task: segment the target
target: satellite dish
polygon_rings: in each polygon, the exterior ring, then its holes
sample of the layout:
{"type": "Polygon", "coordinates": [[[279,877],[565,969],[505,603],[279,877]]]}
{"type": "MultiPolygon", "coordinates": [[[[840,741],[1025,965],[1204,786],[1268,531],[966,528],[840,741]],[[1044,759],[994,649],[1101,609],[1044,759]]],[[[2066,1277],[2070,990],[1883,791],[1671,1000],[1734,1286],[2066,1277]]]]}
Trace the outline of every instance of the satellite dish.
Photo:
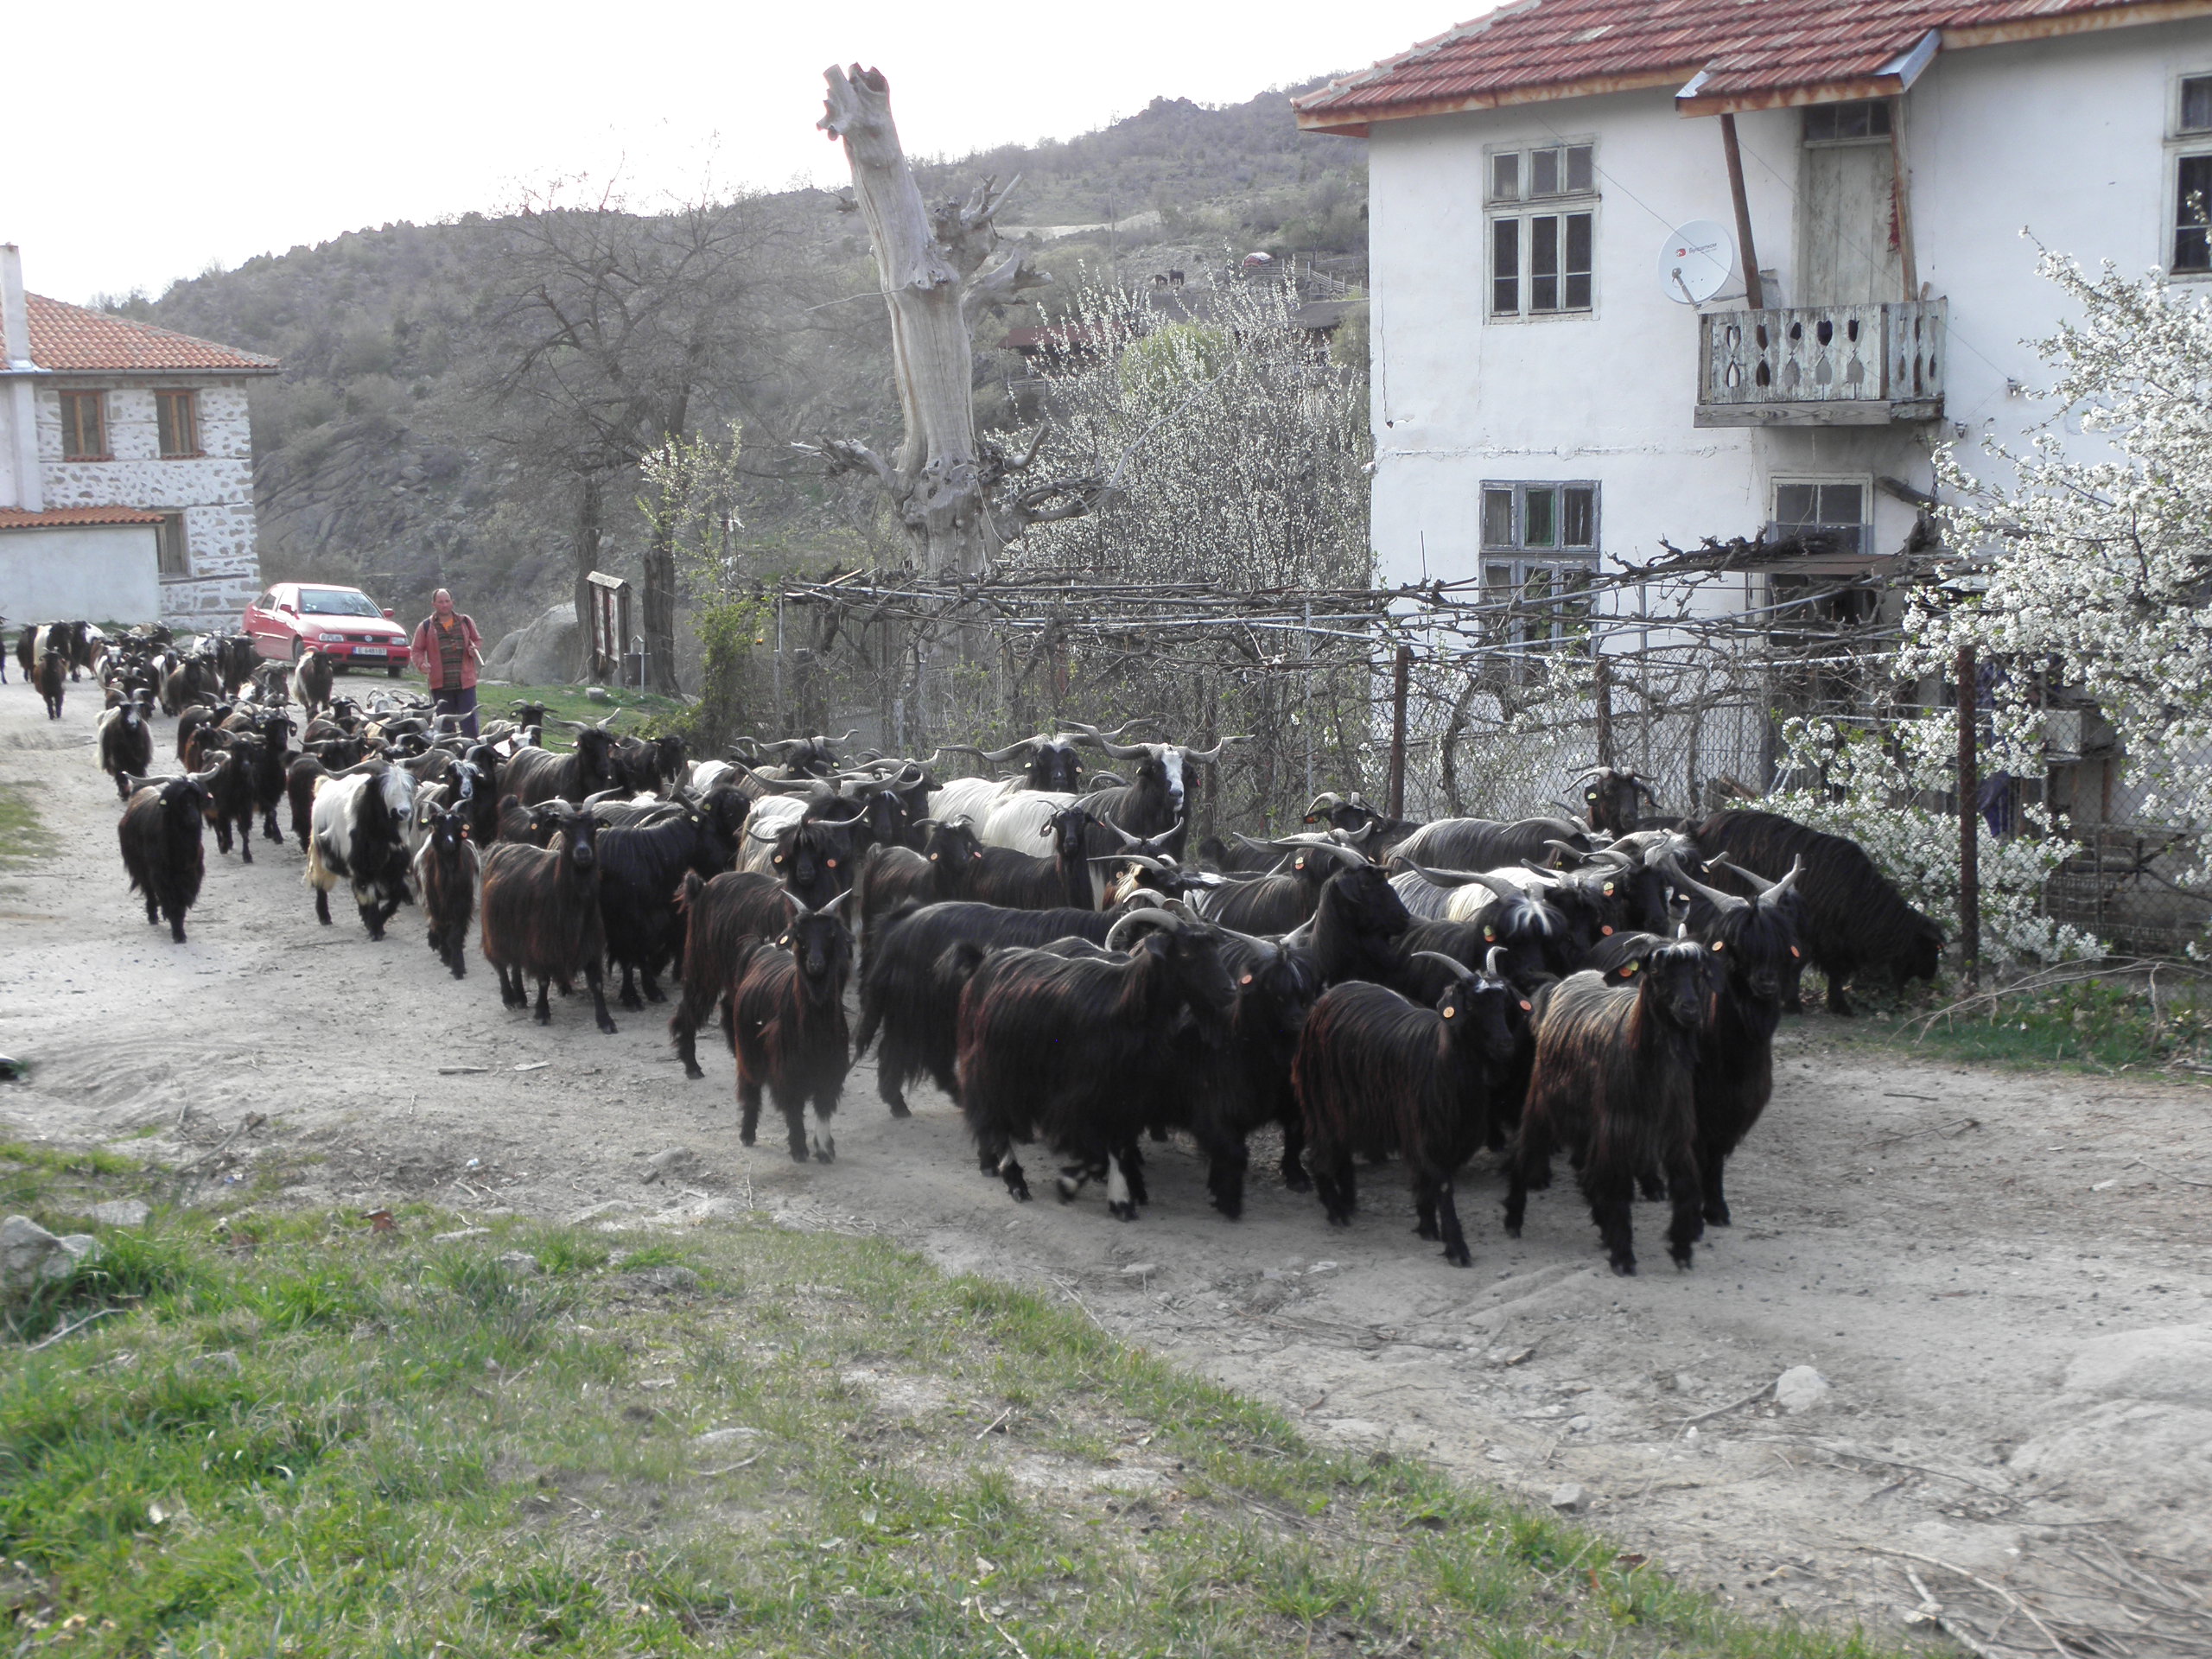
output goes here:
{"type": "Polygon", "coordinates": [[[1723,289],[1732,272],[1736,258],[1732,239],[1725,227],[1712,221],[1693,221],[1674,230],[1662,245],[1659,266],[1662,286],[1668,297],[1679,303],[1697,304],[1713,298],[1723,289]]]}

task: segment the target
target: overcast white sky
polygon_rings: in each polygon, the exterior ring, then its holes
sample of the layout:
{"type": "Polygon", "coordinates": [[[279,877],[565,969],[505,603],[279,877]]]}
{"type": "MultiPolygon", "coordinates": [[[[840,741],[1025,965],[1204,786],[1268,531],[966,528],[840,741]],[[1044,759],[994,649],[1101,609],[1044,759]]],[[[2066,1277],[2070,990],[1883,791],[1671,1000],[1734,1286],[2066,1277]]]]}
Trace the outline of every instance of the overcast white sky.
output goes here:
{"type": "Polygon", "coordinates": [[[915,154],[961,154],[996,143],[1071,136],[1140,109],[1157,94],[1221,104],[1324,73],[1364,66],[1486,8],[1482,0],[1274,0],[1274,3],[938,4],[868,0],[672,0],[642,5],[391,0],[378,5],[122,0],[118,4],[10,8],[9,128],[18,138],[0,170],[0,239],[20,242],[31,289],[80,303],[96,292],[160,291],[173,279],[386,221],[433,219],[510,203],[533,181],[620,168],[635,200],[695,190],[702,179],[769,187],[844,177],[842,151],[816,130],[824,66],[859,59],[888,74],[903,137],[915,154]]]}

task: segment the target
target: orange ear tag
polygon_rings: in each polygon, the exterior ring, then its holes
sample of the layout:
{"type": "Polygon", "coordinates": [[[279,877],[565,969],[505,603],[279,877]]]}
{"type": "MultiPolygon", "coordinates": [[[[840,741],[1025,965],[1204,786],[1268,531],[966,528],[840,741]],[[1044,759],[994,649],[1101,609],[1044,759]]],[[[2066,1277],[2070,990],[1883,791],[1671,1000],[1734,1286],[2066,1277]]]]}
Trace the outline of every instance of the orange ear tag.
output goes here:
{"type": "Polygon", "coordinates": [[[1496,935],[1493,929],[1486,926],[1484,930],[1484,935],[1485,942],[1494,942],[1496,935]]]}
{"type": "Polygon", "coordinates": [[[1451,1019],[1454,1016],[1455,1009],[1449,1007],[1441,1010],[1441,1017],[1447,1020],[1451,1019]]]}
{"type": "Polygon", "coordinates": [[[1248,986],[1253,982],[1254,976],[1248,973],[1241,977],[1239,984],[1248,986]]]}
{"type": "Polygon", "coordinates": [[[1519,1005],[1522,1011],[1532,1011],[1532,1003],[1526,999],[1521,1001],[1519,1005]]]}
{"type": "Polygon", "coordinates": [[[1790,948],[1790,953],[1793,958],[1802,959],[1802,953],[1798,947],[1793,944],[1790,948]]]}
{"type": "Polygon", "coordinates": [[[1631,976],[1637,972],[1640,964],[1632,961],[1623,964],[1620,970],[1624,976],[1631,976]]]}
{"type": "Polygon", "coordinates": [[[1615,929],[1609,925],[1601,925],[1601,937],[1612,937],[1615,929]]]}
{"type": "Polygon", "coordinates": [[[1721,952],[1725,948],[1724,941],[1714,941],[1711,947],[1712,950],[1716,953],[1721,952]]]}
{"type": "Polygon", "coordinates": [[[837,861],[833,858],[826,861],[827,867],[833,869],[837,868],[837,861]]]}

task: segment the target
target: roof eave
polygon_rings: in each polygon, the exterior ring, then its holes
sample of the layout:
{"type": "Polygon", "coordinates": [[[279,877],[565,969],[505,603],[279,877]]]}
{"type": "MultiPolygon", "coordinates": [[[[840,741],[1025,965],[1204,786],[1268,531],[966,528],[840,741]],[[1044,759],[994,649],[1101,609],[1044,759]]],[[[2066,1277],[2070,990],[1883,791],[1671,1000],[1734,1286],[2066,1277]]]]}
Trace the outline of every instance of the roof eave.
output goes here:
{"type": "Polygon", "coordinates": [[[1622,74],[1587,77],[1574,81],[1522,86],[1419,101],[1365,105],[1352,102],[1332,109],[1296,110],[1296,120],[1300,130],[1343,133],[1363,132],[1374,123],[1421,118],[1681,85],[1683,75],[1694,71],[1694,64],[1622,74]]]}
{"type": "Polygon", "coordinates": [[[2153,24],[2212,16],[2212,0],[2138,0],[2133,3],[2120,3],[2090,10],[1942,29],[1942,48],[1947,50],[2061,37],[2118,28],[2153,24]]]}
{"type": "Polygon", "coordinates": [[[186,378],[202,380],[276,375],[282,372],[281,363],[250,365],[149,367],[143,365],[73,366],[54,368],[39,367],[41,376],[60,378],[92,378],[111,379],[118,377],[186,378]]]}

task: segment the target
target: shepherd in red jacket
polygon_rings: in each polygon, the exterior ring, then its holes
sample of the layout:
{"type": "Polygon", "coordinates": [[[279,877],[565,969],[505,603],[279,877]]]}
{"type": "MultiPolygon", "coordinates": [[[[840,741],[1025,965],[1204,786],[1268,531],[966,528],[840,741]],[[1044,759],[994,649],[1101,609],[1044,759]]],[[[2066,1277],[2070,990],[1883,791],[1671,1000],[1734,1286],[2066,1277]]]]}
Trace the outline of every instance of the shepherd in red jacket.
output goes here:
{"type": "Polygon", "coordinates": [[[432,692],[436,713],[458,716],[462,730],[471,737],[478,736],[477,694],[478,667],[482,659],[480,632],[470,616],[456,613],[449,591],[441,588],[433,596],[433,613],[416,628],[410,647],[413,661],[423,668],[432,692]]]}

